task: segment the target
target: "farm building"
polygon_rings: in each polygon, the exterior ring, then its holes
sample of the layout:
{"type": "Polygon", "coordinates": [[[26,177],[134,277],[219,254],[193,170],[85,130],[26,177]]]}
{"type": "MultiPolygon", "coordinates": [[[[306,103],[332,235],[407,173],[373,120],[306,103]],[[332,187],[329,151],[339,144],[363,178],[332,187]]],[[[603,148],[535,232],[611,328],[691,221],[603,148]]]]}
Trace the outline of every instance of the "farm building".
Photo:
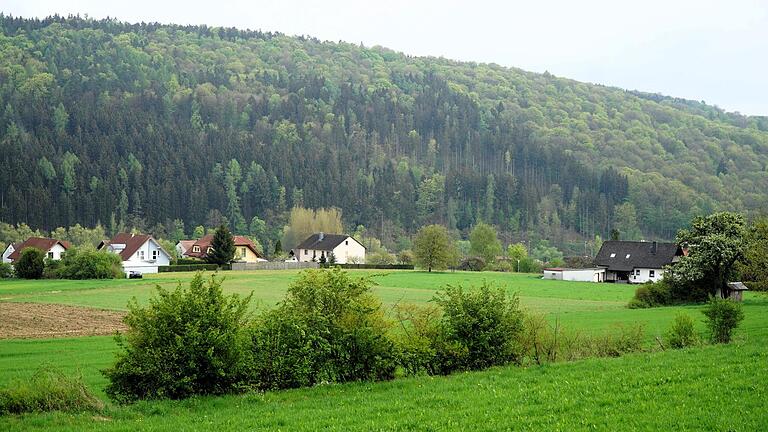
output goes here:
{"type": "Polygon", "coordinates": [[[561,280],[570,281],[599,282],[603,282],[605,279],[605,268],[545,268],[543,271],[543,279],[561,280]]]}
{"type": "Polygon", "coordinates": [[[126,233],[119,233],[110,240],[101,242],[96,249],[102,250],[106,250],[120,255],[123,262],[123,267],[126,274],[132,271],[143,273],[158,273],[159,266],[166,266],[170,264],[170,254],[162,248],[158,242],[150,235],[146,235],[126,233]]]}
{"type": "Polygon", "coordinates": [[[649,242],[637,241],[605,241],[595,259],[595,264],[605,269],[605,281],[620,283],[642,283],[662,280],[664,272],[664,267],[677,262],[683,254],[682,248],[674,243],[649,242]]]}
{"type": "MultiPolygon", "coordinates": [[[[266,261],[256,247],[252,240],[244,236],[233,236],[235,248],[235,254],[234,261],[239,262],[245,262],[249,263],[266,261]]],[[[184,257],[202,259],[206,259],[207,255],[213,250],[211,246],[213,239],[213,234],[202,237],[187,247],[187,250],[181,255],[184,257]]],[[[176,246],[178,251],[179,245],[176,246]]]]}
{"type": "Polygon", "coordinates": [[[70,246],[68,242],[50,238],[36,237],[31,237],[25,241],[9,245],[3,253],[2,258],[2,262],[9,263],[13,263],[19,258],[22,251],[27,248],[36,248],[45,252],[47,258],[53,260],[60,260],[70,246]]]}
{"type": "Polygon", "coordinates": [[[357,263],[361,264],[365,263],[365,258],[366,248],[351,236],[336,234],[327,234],[320,232],[310,236],[302,242],[290,252],[291,256],[296,258],[298,262],[320,261],[323,256],[328,260],[331,252],[335,258],[335,262],[340,264],[353,263],[357,263]]]}

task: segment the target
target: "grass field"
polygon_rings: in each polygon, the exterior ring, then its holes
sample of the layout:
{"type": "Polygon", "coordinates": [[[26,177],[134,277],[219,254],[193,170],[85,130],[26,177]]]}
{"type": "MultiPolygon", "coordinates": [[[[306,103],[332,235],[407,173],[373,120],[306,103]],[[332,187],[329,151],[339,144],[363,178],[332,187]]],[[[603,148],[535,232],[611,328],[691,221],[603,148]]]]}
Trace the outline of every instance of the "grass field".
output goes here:
{"type": "MultiPolygon", "coordinates": [[[[102,416],[51,413],[0,418],[0,430],[54,429],[59,430],[202,430],[214,427],[221,430],[265,429],[270,430],[498,430],[503,429],[580,430],[768,430],[768,297],[749,292],[744,303],[746,318],[736,335],[736,344],[632,355],[616,359],[598,359],[528,368],[510,367],[446,377],[407,378],[385,383],[322,386],[310,389],[243,396],[143,403],[125,407],[109,406],[102,416]]],[[[632,311],[624,307],[635,289],[630,286],[540,280],[536,275],[485,273],[431,273],[399,271],[376,276],[376,292],[388,306],[398,302],[425,303],[432,297],[436,289],[446,284],[478,285],[485,280],[519,294],[524,307],[544,314],[566,327],[599,333],[618,323],[644,323],[650,340],[666,331],[675,315],[683,309],[695,318],[703,332],[698,305],[632,311]]],[[[39,365],[52,365],[64,371],[81,373],[87,385],[103,398],[104,379],[98,371],[112,363],[115,344],[110,336],[62,339],[0,340],[0,386],[32,373],[39,365]]],[[[187,282],[192,274],[156,274],[143,280],[99,281],[22,281],[0,282],[1,301],[56,303],[122,310],[132,296],[145,303],[157,284],[168,287],[187,282]]],[[[245,294],[252,292],[259,308],[271,307],[281,298],[296,272],[227,272],[224,291],[245,294]]],[[[380,274],[356,270],[355,274],[380,274]]]]}

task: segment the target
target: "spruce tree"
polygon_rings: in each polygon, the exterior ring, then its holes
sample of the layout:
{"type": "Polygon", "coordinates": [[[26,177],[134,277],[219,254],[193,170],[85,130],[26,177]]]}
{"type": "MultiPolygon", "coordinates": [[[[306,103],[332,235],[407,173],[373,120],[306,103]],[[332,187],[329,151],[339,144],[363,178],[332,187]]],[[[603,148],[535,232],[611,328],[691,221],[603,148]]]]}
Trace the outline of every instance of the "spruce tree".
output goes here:
{"type": "Polygon", "coordinates": [[[206,258],[207,262],[220,265],[228,264],[230,262],[234,259],[235,251],[234,238],[226,226],[222,224],[215,231],[211,245],[212,251],[208,253],[206,258]]]}

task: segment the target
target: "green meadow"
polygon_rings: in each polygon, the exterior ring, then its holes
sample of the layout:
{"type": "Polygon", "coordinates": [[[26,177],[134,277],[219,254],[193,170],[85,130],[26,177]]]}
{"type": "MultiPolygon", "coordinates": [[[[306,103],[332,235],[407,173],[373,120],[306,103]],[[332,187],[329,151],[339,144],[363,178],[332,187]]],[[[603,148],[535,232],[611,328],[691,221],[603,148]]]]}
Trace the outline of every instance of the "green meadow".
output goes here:
{"type": "MultiPolygon", "coordinates": [[[[321,386],[309,389],[179,401],[144,402],[124,407],[109,404],[101,415],[53,413],[0,417],[0,430],[287,430],[731,430],[768,430],[768,296],[748,292],[744,304],[746,318],[736,333],[736,341],[728,346],[707,346],[677,351],[649,352],[608,359],[593,359],[528,368],[508,367],[444,377],[412,377],[388,382],[321,386]]],[[[487,281],[518,295],[524,308],[541,314],[565,328],[598,333],[620,324],[644,324],[649,348],[655,348],[657,336],[662,337],[677,313],[686,312],[696,319],[700,332],[704,331],[699,305],[633,310],[624,307],[634,292],[633,286],[541,280],[538,275],[458,272],[432,273],[405,271],[353,271],[361,275],[372,275],[377,284],[375,291],[387,307],[400,303],[425,304],[445,284],[478,285],[487,281]]],[[[105,382],[99,371],[113,362],[116,346],[112,336],[59,339],[0,340],[0,386],[29,375],[42,366],[52,366],[68,373],[81,374],[86,384],[102,399],[105,382]]],[[[157,285],[168,288],[190,281],[192,273],[168,273],[148,276],[142,280],[96,281],[0,281],[0,301],[55,303],[121,310],[132,297],[145,304],[157,285]]],[[[282,296],[297,273],[284,271],[224,272],[226,293],[253,294],[255,310],[272,307],[282,296]]]]}

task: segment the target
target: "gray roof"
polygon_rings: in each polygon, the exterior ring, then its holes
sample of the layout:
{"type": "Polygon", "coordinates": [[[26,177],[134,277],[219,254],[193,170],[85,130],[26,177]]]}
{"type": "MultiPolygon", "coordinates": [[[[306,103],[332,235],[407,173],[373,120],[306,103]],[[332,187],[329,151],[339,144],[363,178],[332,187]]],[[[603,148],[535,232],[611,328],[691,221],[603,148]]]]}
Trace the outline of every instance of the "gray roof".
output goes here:
{"type": "Polygon", "coordinates": [[[747,286],[741,282],[729,282],[728,285],[729,289],[735,291],[739,291],[748,290],[747,286]]]}
{"type": "Polygon", "coordinates": [[[660,269],[667,265],[672,264],[675,257],[682,255],[682,249],[675,243],[650,242],[628,241],[605,241],[602,246],[595,259],[595,264],[604,267],[612,271],[630,271],[636,268],[643,268],[660,269]]]}
{"type": "Polygon", "coordinates": [[[326,251],[331,251],[343,242],[349,238],[356,242],[358,242],[348,235],[332,234],[317,233],[310,236],[298,245],[295,249],[304,249],[326,251]]]}

